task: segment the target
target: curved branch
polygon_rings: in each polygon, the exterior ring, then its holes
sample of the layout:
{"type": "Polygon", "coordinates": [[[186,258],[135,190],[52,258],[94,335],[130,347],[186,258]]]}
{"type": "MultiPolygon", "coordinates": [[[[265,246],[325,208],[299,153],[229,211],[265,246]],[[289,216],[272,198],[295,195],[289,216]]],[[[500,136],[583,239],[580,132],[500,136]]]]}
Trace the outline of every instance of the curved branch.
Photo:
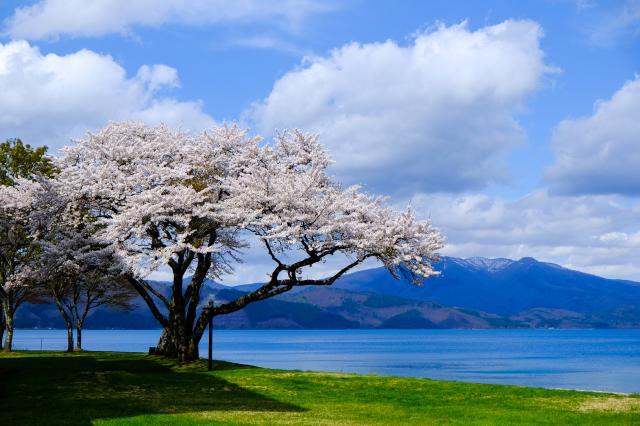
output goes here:
{"type": "Polygon", "coordinates": [[[374,254],[370,254],[360,258],[356,259],[356,260],[344,267],[335,274],[332,277],[320,280],[298,280],[296,286],[307,286],[311,285],[316,286],[327,286],[331,285],[338,279],[351,269],[361,263],[368,258],[378,256],[374,254]]]}
{"type": "Polygon", "coordinates": [[[263,241],[267,249],[268,253],[274,262],[279,266],[285,267],[284,266],[284,265],[275,255],[269,243],[266,239],[263,239],[263,241]]]}
{"type": "Polygon", "coordinates": [[[168,327],[169,324],[168,321],[158,308],[152,298],[147,291],[141,281],[131,276],[127,276],[127,281],[135,288],[146,303],[150,309],[155,318],[159,322],[162,327],[168,327]]]}
{"type": "MultiPolygon", "coordinates": [[[[377,257],[377,254],[369,254],[357,259],[344,267],[331,277],[319,280],[299,280],[295,279],[277,280],[279,273],[285,270],[295,277],[295,270],[280,263],[272,272],[270,281],[253,292],[246,294],[233,301],[211,308],[205,308],[201,313],[195,325],[193,334],[196,342],[199,342],[208,324],[210,318],[219,315],[228,314],[237,311],[254,302],[270,298],[288,291],[295,287],[312,285],[321,286],[329,286],[351,269],[371,257],[377,257]]],[[[315,263],[321,260],[321,257],[314,256],[315,262],[312,262],[309,258],[296,264],[306,265],[315,263]]]]}
{"type": "Polygon", "coordinates": [[[144,289],[151,293],[162,302],[167,308],[169,305],[169,303],[166,297],[162,293],[146,282],[141,280],[140,279],[139,283],[144,289]]]}
{"type": "MultiPolygon", "coordinates": [[[[370,254],[359,258],[342,268],[332,276],[328,278],[317,280],[295,280],[289,279],[283,280],[279,280],[275,277],[283,270],[279,265],[272,274],[272,279],[266,284],[254,291],[244,295],[233,301],[218,306],[214,308],[203,311],[203,315],[207,314],[215,316],[234,312],[243,308],[251,303],[262,300],[281,294],[290,290],[294,287],[308,286],[312,285],[317,286],[329,286],[351,269],[361,263],[368,258],[378,256],[374,254],[370,254]]],[[[316,263],[307,259],[297,263],[306,265],[316,263]]]]}

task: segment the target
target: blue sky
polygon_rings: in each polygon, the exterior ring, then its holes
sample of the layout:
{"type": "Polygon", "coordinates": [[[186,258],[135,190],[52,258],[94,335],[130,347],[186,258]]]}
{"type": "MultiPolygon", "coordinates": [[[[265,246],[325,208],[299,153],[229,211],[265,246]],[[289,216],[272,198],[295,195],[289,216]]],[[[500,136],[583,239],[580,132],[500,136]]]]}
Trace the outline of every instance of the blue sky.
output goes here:
{"type": "MultiPolygon", "coordinates": [[[[640,279],[640,203],[640,78],[640,2],[635,0],[607,1],[354,1],[289,0],[199,1],[100,0],[91,4],[77,0],[41,0],[25,2],[1,1],[2,34],[0,52],[0,138],[20,137],[35,145],[48,144],[53,150],[112,119],[137,119],[197,130],[224,121],[239,121],[254,132],[269,136],[275,128],[296,127],[319,132],[335,160],[334,173],[344,183],[360,183],[371,192],[389,194],[397,206],[411,202],[421,216],[430,218],[449,238],[444,253],[461,256],[514,257],[531,256],[610,277],[640,279]]],[[[260,277],[257,267],[242,266],[238,280],[251,281],[260,277]]]]}

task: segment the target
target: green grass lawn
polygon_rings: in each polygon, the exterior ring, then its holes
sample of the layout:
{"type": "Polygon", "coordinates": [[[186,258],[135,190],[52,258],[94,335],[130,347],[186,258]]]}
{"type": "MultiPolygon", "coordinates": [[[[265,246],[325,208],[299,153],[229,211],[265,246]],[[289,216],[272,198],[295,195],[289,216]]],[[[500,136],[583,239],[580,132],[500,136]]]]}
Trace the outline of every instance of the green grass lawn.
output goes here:
{"type": "Polygon", "coordinates": [[[313,425],[474,424],[640,424],[640,395],[632,396],[439,381],[420,379],[272,370],[221,362],[216,362],[214,372],[207,372],[205,362],[181,367],[160,358],[141,354],[90,352],[75,354],[52,352],[19,352],[0,356],[0,425],[51,425],[62,424],[85,425],[163,425],[186,424],[313,425]]]}

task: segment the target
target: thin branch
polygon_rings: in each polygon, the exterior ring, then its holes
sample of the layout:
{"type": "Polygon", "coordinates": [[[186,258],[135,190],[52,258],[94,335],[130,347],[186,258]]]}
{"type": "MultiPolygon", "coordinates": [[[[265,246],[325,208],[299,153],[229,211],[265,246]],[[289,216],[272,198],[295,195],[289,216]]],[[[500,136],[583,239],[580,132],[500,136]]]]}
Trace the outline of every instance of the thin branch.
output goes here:
{"type": "Polygon", "coordinates": [[[284,268],[285,266],[275,255],[269,243],[266,239],[262,239],[266,247],[269,254],[272,259],[278,266],[282,266],[284,268]]]}

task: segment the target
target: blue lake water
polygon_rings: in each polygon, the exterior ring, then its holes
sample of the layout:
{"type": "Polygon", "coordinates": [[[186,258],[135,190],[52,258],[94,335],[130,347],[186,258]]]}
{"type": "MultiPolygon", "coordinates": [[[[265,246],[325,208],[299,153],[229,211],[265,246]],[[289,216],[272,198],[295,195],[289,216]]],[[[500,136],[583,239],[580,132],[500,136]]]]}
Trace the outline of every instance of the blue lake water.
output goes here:
{"type": "MultiPolygon", "coordinates": [[[[271,368],[419,377],[447,380],[518,385],[553,388],[565,388],[620,392],[640,392],[640,330],[215,330],[214,335],[214,358],[271,368]]],[[[83,344],[87,350],[146,351],[157,342],[160,330],[86,330],[83,334],[83,344]]],[[[15,349],[60,350],[65,348],[66,334],[65,330],[15,330],[15,349]]],[[[201,356],[207,355],[206,334],[201,346],[201,356]]]]}

